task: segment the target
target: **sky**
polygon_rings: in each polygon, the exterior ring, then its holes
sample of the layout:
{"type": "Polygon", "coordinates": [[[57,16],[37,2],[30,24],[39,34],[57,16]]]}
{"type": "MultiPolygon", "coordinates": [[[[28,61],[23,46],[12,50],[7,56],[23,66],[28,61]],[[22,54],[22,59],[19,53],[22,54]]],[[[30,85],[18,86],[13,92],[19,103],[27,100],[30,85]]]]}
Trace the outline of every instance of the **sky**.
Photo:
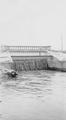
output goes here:
{"type": "Polygon", "coordinates": [[[66,49],[66,0],[0,0],[0,44],[13,45],[24,45],[31,46],[29,45],[36,46],[41,46],[50,45],[55,49],[61,49],[61,37],[62,35],[63,43],[63,47],[65,51],[66,49]]]}

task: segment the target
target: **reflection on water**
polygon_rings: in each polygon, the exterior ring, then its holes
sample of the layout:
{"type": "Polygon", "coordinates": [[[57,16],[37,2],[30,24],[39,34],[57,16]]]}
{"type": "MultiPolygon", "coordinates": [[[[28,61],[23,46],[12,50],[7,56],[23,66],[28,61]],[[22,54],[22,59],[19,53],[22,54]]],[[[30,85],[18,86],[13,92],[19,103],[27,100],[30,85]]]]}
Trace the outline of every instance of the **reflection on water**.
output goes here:
{"type": "Polygon", "coordinates": [[[65,93],[66,91],[66,73],[57,72],[49,71],[33,71],[31,72],[22,72],[16,77],[18,78],[11,79],[13,78],[8,78],[8,76],[3,76],[3,74],[0,78],[0,119],[3,120],[66,120],[66,114],[65,116],[66,108],[66,101],[65,103],[66,97],[65,93]]]}

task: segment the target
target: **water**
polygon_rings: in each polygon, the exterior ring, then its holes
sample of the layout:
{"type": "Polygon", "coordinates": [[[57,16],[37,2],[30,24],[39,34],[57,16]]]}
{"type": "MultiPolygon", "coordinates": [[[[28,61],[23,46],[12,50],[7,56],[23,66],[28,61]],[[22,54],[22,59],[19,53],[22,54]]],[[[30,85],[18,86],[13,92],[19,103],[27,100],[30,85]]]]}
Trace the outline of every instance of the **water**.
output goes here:
{"type": "Polygon", "coordinates": [[[0,74],[0,120],[66,120],[66,73],[61,72],[47,71],[34,71],[30,72],[22,72],[17,76],[18,77],[13,79],[6,77],[8,76],[1,76],[0,74]]]}

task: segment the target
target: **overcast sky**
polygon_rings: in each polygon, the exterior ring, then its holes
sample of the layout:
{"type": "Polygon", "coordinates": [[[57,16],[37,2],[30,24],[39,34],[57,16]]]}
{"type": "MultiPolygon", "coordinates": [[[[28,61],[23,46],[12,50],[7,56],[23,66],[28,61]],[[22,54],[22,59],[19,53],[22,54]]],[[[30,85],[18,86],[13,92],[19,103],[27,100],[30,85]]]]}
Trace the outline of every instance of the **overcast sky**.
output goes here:
{"type": "Polygon", "coordinates": [[[60,50],[61,44],[61,35],[63,35],[63,45],[65,50],[66,48],[66,0],[0,0],[0,45],[2,43],[9,45],[51,45],[55,48],[59,48],[60,50]]]}

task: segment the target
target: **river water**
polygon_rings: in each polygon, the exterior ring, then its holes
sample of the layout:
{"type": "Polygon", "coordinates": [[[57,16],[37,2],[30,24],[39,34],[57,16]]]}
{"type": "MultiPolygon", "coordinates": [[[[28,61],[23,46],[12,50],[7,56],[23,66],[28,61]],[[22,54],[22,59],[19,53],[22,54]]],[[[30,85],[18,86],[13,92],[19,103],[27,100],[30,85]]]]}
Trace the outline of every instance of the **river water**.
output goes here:
{"type": "Polygon", "coordinates": [[[2,76],[0,74],[0,120],[66,120],[66,73],[62,72],[48,71],[33,71],[31,72],[20,72],[17,77],[18,78],[8,78],[8,76],[2,76]]]}

